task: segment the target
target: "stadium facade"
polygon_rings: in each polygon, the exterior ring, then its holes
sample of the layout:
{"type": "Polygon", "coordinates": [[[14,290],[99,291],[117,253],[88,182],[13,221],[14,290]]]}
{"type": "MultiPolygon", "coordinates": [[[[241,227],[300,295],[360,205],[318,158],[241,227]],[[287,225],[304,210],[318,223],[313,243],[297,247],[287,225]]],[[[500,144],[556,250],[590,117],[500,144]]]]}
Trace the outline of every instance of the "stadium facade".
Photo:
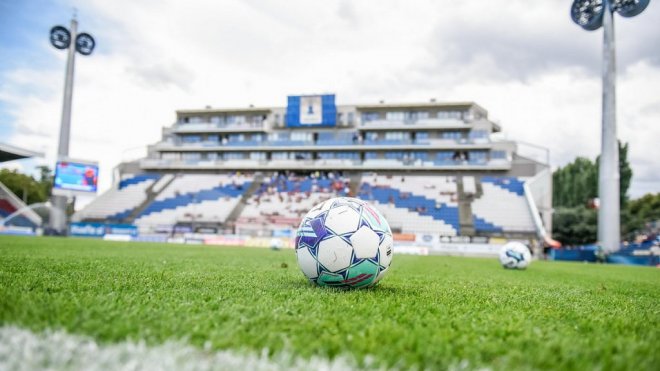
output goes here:
{"type": "Polygon", "coordinates": [[[121,164],[117,168],[115,186],[75,215],[78,222],[109,222],[136,225],[142,235],[165,233],[182,230],[266,236],[279,235],[294,229],[305,212],[316,203],[333,196],[349,195],[373,201],[386,216],[395,233],[426,241],[477,241],[497,237],[537,240],[549,237],[545,232],[551,230],[551,173],[547,163],[520,155],[517,142],[496,138],[502,127],[489,119],[487,110],[473,102],[380,103],[363,105],[336,105],[334,95],[289,96],[286,107],[213,108],[177,110],[175,123],[163,129],[162,140],[148,147],[147,158],[121,164]]]}

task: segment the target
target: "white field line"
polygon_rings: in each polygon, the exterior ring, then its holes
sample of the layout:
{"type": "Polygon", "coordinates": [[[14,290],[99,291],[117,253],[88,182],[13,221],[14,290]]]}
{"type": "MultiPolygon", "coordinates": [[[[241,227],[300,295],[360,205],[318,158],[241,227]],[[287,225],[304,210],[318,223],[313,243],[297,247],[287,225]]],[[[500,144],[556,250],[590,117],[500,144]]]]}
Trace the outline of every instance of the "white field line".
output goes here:
{"type": "Polygon", "coordinates": [[[101,370],[147,370],[151,371],[168,370],[186,371],[225,370],[237,371],[242,370],[352,370],[357,368],[356,364],[348,358],[339,357],[333,360],[314,358],[308,360],[284,354],[270,358],[265,351],[260,354],[227,350],[216,351],[196,348],[181,342],[168,342],[161,345],[149,346],[142,342],[125,342],[110,344],[99,344],[91,338],[68,334],[62,331],[49,331],[37,333],[11,326],[0,327],[0,370],[84,370],[88,371],[101,370]]]}

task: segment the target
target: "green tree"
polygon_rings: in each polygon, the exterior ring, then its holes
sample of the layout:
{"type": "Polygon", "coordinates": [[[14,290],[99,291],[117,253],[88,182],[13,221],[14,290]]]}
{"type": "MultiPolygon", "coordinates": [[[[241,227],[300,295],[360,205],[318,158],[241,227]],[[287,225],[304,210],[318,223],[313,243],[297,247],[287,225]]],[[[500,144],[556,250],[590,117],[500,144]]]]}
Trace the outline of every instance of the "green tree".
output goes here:
{"type": "Polygon", "coordinates": [[[553,238],[559,241],[564,245],[581,245],[595,242],[597,238],[597,211],[581,206],[577,207],[569,208],[566,207],[556,208],[553,214],[553,238]]]}
{"type": "Polygon", "coordinates": [[[48,193],[43,185],[31,176],[20,173],[16,170],[2,169],[0,172],[0,181],[12,192],[18,197],[23,200],[28,204],[47,201],[48,193]]]}
{"type": "MultiPolygon", "coordinates": [[[[583,157],[579,157],[562,168],[558,168],[553,174],[553,204],[555,211],[553,218],[553,234],[556,239],[567,244],[581,244],[595,242],[597,237],[597,212],[588,208],[589,201],[598,197],[599,156],[595,161],[583,157]]],[[[648,220],[639,213],[627,208],[628,200],[627,194],[633,174],[628,159],[629,145],[618,142],[619,160],[622,234],[625,235],[640,228],[648,220]]]]}
{"type": "Polygon", "coordinates": [[[630,240],[636,232],[643,230],[646,224],[660,220],[660,193],[648,194],[640,198],[628,202],[626,206],[622,211],[621,221],[622,223],[622,234],[630,240]]]}

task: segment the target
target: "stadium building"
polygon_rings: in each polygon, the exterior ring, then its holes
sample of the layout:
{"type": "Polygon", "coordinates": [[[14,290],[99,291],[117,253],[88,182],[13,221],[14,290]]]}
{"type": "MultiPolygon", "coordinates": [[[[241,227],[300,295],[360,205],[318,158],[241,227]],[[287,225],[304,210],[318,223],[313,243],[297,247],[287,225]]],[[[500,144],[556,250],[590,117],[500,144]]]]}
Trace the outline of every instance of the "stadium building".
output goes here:
{"type": "Polygon", "coordinates": [[[178,110],[173,125],[164,128],[159,142],[149,146],[147,158],[121,164],[115,170],[115,185],[74,216],[77,222],[106,222],[135,225],[142,236],[169,235],[180,232],[197,232],[269,237],[290,235],[306,212],[315,204],[331,197],[350,195],[376,203],[399,238],[421,243],[462,242],[481,242],[500,237],[539,241],[548,238],[545,231],[551,231],[551,172],[547,163],[519,154],[519,143],[497,138],[503,128],[489,119],[487,110],[473,102],[380,103],[365,105],[336,105],[334,95],[289,96],[286,107],[211,108],[178,110]]]}

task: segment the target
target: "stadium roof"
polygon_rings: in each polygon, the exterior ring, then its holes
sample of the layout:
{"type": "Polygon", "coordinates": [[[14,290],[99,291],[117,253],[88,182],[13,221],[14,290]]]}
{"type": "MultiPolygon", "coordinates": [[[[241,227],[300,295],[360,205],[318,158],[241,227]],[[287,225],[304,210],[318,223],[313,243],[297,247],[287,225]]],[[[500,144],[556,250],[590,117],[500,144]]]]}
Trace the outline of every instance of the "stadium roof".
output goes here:
{"type": "Polygon", "coordinates": [[[45,155],[41,152],[38,152],[25,149],[3,143],[0,143],[0,163],[14,160],[27,158],[32,157],[42,157],[45,155]]]}

